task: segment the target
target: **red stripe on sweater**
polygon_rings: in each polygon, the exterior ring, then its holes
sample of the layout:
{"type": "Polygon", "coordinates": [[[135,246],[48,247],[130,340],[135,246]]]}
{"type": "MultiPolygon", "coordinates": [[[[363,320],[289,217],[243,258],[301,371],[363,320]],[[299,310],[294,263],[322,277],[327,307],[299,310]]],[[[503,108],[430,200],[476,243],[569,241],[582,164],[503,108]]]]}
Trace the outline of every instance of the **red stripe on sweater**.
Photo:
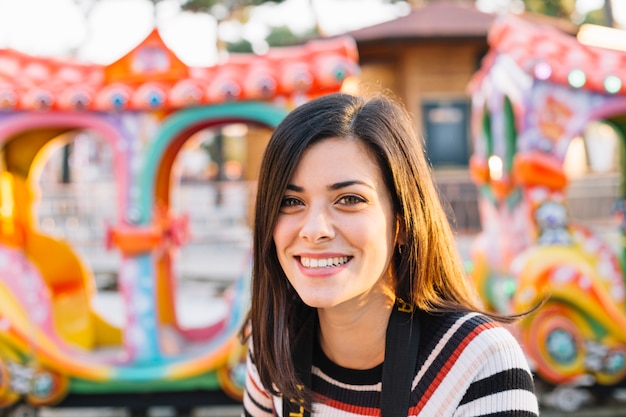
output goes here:
{"type": "Polygon", "coordinates": [[[351,404],[344,403],[337,400],[333,400],[325,396],[316,395],[316,400],[320,403],[331,408],[356,414],[366,416],[380,416],[380,407],[370,407],[358,406],[351,404]]]}
{"type": "Polygon", "coordinates": [[[267,399],[270,399],[271,397],[272,396],[268,395],[262,387],[258,385],[254,378],[253,378],[250,376],[249,375],[249,380],[252,384],[258,394],[260,394],[267,399]]]}
{"type": "Polygon", "coordinates": [[[472,332],[467,335],[452,353],[444,365],[440,370],[416,406],[410,408],[410,415],[417,415],[423,408],[438,388],[468,344],[479,334],[483,331],[488,329],[497,327],[496,323],[490,322],[484,323],[476,327],[472,332]]]}

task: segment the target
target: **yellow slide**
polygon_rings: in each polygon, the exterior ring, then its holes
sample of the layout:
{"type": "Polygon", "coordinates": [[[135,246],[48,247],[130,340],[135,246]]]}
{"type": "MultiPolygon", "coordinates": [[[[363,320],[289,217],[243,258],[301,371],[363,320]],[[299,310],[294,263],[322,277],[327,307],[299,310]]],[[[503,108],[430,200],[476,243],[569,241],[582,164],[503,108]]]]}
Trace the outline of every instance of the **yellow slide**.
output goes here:
{"type": "MultiPolygon", "coordinates": [[[[108,323],[92,309],[91,300],[96,290],[92,274],[78,257],[67,243],[38,232],[34,226],[33,209],[35,198],[31,183],[24,174],[30,171],[36,152],[26,144],[27,149],[15,149],[22,148],[21,144],[43,142],[40,135],[35,141],[14,140],[5,147],[3,154],[4,168],[0,174],[0,242],[6,245],[22,249],[29,260],[39,271],[50,291],[54,326],[58,335],[69,343],[90,350],[103,345],[120,345],[122,338],[121,330],[108,323]],[[21,155],[21,163],[10,156],[21,155]]],[[[36,132],[29,132],[33,136],[36,132]]]]}

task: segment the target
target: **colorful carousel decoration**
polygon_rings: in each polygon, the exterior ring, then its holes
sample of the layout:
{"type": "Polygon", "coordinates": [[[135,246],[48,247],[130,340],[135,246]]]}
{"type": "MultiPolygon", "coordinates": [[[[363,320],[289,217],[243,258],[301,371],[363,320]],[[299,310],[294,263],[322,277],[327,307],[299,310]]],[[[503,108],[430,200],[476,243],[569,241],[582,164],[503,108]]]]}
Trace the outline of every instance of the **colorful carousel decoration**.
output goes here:
{"type": "Polygon", "coordinates": [[[190,136],[199,130],[239,122],[274,128],[291,108],[315,96],[340,91],[345,80],[358,72],[356,46],[349,37],[315,41],[299,46],[272,49],[265,55],[235,54],[214,67],[191,67],[184,64],[164,43],[156,29],[142,43],[112,64],[103,66],[30,56],[14,50],[0,50],[0,406],[6,410],[17,404],[46,407],[80,404],[87,406],[109,405],[117,395],[129,399],[136,393],[149,393],[162,400],[169,395],[193,404],[190,393],[200,393],[203,404],[237,404],[242,396],[244,348],[237,337],[248,305],[248,277],[246,272],[226,292],[228,309],[220,320],[207,326],[189,328],[181,324],[176,312],[175,249],[185,244],[188,233],[186,219],[172,214],[170,189],[174,159],[190,136]],[[79,257],[70,243],[42,232],[34,211],[40,192],[36,178],[48,151],[62,142],[67,133],[84,130],[96,132],[112,148],[116,189],[116,217],[107,234],[107,245],[121,257],[118,280],[124,306],[124,325],[114,325],[94,309],[93,297],[96,290],[92,268],[79,257]]]}
{"type": "MultiPolygon", "coordinates": [[[[539,305],[538,310],[524,318],[515,330],[539,379],[553,389],[548,397],[559,409],[572,410],[591,400],[595,394],[605,395],[623,386],[626,376],[626,299],[625,282],[626,250],[624,237],[626,223],[615,220],[615,233],[621,237],[617,246],[596,230],[571,220],[566,190],[571,181],[564,167],[566,153],[573,138],[582,134],[588,123],[600,121],[610,125],[622,136],[619,146],[623,151],[626,134],[626,52],[583,44],[575,37],[552,28],[531,23],[511,15],[497,19],[489,35],[490,50],[468,88],[472,98],[474,152],[470,162],[471,175],[479,190],[479,206],[482,228],[472,250],[472,275],[487,306],[498,312],[517,314],[539,305]]],[[[623,220],[625,195],[623,186],[615,207],[623,220]]],[[[621,173],[623,182],[626,161],[621,159],[621,173]]]]}

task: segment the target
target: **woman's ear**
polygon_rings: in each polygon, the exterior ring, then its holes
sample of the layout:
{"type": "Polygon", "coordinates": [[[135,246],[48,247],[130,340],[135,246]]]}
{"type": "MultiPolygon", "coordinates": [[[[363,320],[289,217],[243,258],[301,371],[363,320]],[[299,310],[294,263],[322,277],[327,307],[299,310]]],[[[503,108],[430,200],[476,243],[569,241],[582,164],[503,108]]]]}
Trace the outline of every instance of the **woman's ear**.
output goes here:
{"type": "Polygon", "coordinates": [[[407,240],[406,234],[406,230],[404,222],[400,215],[396,215],[396,221],[395,240],[397,245],[405,245],[407,240]]]}

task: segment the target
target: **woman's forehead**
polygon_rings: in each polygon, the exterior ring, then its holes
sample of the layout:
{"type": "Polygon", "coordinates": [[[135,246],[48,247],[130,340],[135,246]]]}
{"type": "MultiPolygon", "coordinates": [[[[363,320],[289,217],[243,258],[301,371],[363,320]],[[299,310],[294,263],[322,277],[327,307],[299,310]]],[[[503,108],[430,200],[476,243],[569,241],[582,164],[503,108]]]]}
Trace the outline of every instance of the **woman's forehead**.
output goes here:
{"type": "Polygon", "coordinates": [[[367,146],[359,140],[340,138],[329,138],[315,144],[306,149],[296,167],[291,179],[290,183],[303,183],[310,181],[333,183],[344,181],[366,181],[379,188],[382,183],[382,174],[377,160],[367,146]]]}

